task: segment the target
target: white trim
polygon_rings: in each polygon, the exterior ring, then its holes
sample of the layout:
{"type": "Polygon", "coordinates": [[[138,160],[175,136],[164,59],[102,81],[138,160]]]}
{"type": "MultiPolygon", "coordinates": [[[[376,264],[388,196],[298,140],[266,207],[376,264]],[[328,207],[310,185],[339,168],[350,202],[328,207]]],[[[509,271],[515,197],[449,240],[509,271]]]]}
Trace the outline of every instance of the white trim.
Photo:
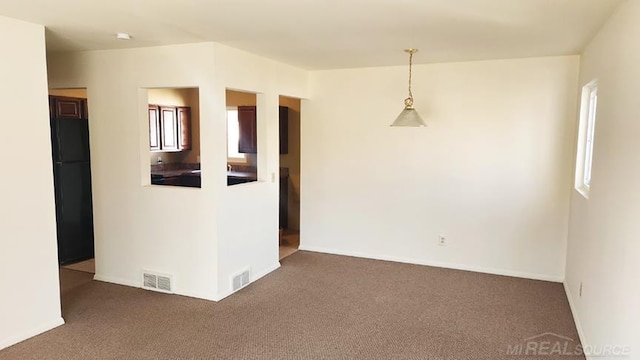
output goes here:
{"type": "MultiPolygon", "coordinates": [[[[589,343],[586,341],[586,337],[578,315],[577,309],[574,302],[573,297],[568,284],[565,280],[563,283],[564,289],[566,294],[572,315],[578,334],[582,347],[589,343]]],[[[588,356],[585,354],[586,360],[591,360],[595,358],[588,356]]]]}
{"type": "Polygon", "coordinates": [[[172,293],[166,293],[169,295],[173,295],[184,296],[198,299],[202,300],[213,301],[218,301],[213,297],[209,296],[211,295],[206,295],[199,293],[181,290],[179,289],[174,289],[176,290],[172,293]]]}
{"type": "Polygon", "coordinates": [[[142,288],[142,284],[138,281],[135,281],[131,280],[112,277],[95,274],[93,278],[95,280],[114,284],[121,285],[138,288],[142,288]]]}
{"type": "Polygon", "coordinates": [[[593,154],[595,134],[595,125],[597,114],[598,79],[595,79],[583,86],[581,95],[576,154],[574,187],[578,193],[587,199],[589,198],[593,160],[593,154]]]}
{"type": "Polygon", "coordinates": [[[51,321],[46,323],[31,330],[22,332],[22,333],[0,341],[0,350],[4,349],[8,347],[48,331],[65,324],[63,317],[59,317],[51,321]]]}
{"type": "Polygon", "coordinates": [[[300,244],[299,250],[340,255],[379,260],[413,264],[475,272],[514,277],[562,283],[564,280],[564,276],[555,276],[502,269],[480,267],[449,263],[430,261],[421,259],[381,255],[375,254],[367,254],[358,252],[330,249],[300,244]]]}
{"type": "MultiPolygon", "coordinates": [[[[272,272],[278,269],[281,265],[278,261],[276,263],[270,266],[259,272],[255,273],[255,277],[250,281],[249,285],[246,286],[238,290],[239,291],[246,288],[246,287],[272,272]]],[[[232,290],[219,294],[218,297],[213,301],[220,301],[236,292],[232,290]]]]}
{"type": "Polygon", "coordinates": [[[214,301],[218,302],[228,297],[234,293],[234,291],[230,290],[218,295],[214,301]]]}
{"type": "MultiPolygon", "coordinates": [[[[136,281],[119,278],[112,277],[108,276],[104,276],[96,274],[93,279],[99,281],[125,286],[147,290],[142,287],[142,283],[136,281]]],[[[170,293],[162,292],[169,295],[174,295],[185,296],[200,299],[212,301],[217,301],[215,298],[210,296],[199,293],[187,291],[175,287],[174,292],[170,293]]]]}
{"type": "Polygon", "coordinates": [[[589,188],[588,188],[582,184],[578,184],[575,186],[575,190],[586,199],[588,200],[589,198],[589,188]]]}
{"type": "Polygon", "coordinates": [[[229,119],[229,111],[236,111],[236,121],[238,117],[237,115],[238,107],[236,106],[229,107],[229,105],[226,109],[225,115],[226,123],[225,121],[226,129],[226,135],[227,157],[227,163],[244,165],[248,163],[247,155],[235,152],[232,153],[235,155],[237,154],[241,156],[232,156],[229,150],[229,119]]]}
{"type": "Polygon", "coordinates": [[[255,276],[251,283],[260,279],[265,276],[281,267],[281,265],[279,261],[264,269],[263,271],[255,273],[255,276]]]}

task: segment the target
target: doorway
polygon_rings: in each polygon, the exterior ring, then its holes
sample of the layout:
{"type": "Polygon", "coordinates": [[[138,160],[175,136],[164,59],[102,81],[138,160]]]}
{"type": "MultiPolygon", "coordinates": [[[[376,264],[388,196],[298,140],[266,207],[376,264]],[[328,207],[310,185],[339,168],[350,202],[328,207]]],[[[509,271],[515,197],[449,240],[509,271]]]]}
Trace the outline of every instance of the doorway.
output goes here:
{"type": "Polygon", "coordinates": [[[280,260],[298,251],[300,243],[300,154],[301,150],[300,135],[300,113],[301,103],[300,99],[283,96],[279,96],[280,112],[280,139],[281,143],[280,150],[280,219],[279,256],[280,260]]]}
{"type": "Polygon", "coordinates": [[[79,266],[88,271],[95,272],[95,267],[93,262],[94,254],[94,236],[89,135],[88,112],[86,89],[58,89],[49,91],[51,136],[55,194],[58,255],[58,261],[61,266],[79,266]]]}

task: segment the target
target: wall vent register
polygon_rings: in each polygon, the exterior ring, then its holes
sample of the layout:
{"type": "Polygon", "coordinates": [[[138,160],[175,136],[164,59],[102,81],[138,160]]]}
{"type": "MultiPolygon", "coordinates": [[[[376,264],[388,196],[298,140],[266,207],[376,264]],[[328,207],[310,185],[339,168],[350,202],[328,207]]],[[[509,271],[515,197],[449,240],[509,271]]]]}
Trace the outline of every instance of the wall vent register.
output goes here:
{"type": "Polygon", "coordinates": [[[172,276],[150,272],[145,270],[143,273],[143,289],[168,293],[173,293],[172,276]]]}
{"type": "Polygon", "coordinates": [[[232,282],[232,288],[234,292],[243,288],[247,286],[250,282],[250,271],[247,269],[241,273],[234,276],[233,275],[232,282]]]}

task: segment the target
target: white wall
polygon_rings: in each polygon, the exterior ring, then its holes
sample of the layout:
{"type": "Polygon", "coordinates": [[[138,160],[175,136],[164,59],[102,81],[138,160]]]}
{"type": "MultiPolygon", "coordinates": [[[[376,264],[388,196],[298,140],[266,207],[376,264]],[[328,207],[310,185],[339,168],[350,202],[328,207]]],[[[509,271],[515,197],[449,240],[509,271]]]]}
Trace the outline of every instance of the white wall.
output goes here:
{"type": "Polygon", "coordinates": [[[311,101],[303,101],[302,112],[301,248],[319,251],[465,269],[558,281],[563,281],[569,205],[579,57],[570,56],[414,66],[413,82],[416,108],[428,123],[427,128],[394,128],[388,127],[401,110],[406,93],[407,66],[396,67],[319,71],[311,74],[311,101]],[[446,235],[447,246],[437,246],[438,234],[446,235]]]}
{"type": "Polygon", "coordinates": [[[627,1],[620,6],[583,54],[580,78],[581,87],[593,79],[599,80],[598,106],[595,134],[593,168],[590,195],[588,201],[576,191],[572,191],[570,231],[567,260],[566,287],[578,322],[582,329],[583,342],[593,345],[629,345],[632,352],[628,359],[640,359],[640,284],[637,277],[640,272],[640,242],[637,237],[640,232],[640,192],[638,188],[640,181],[640,143],[637,138],[640,131],[640,112],[637,85],[640,80],[640,46],[637,37],[640,32],[640,1],[627,1]],[[583,283],[583,296],[579,296],[580,283],[583,283]]]}
{"type": "Polygon", "coordinates": [[[213,173],[215,157],[206,155],[215,151],[215,144],[207,134],[216,133],[213,101],[200,101],[200,119],[202,163],[202,188],[149,186],[150,165],[148,141],[147,92],[144,88],[176,87],[198,87],[201,99],[214,99],[214,44],[191,44],[123,50],[97,51],[66,54],[54,54],[49,57],[49,78],[51,88],[87,87],[88,95],[95,237],[96,279],[140,287],[142,269],[150,270],[174,275],[175,293],[207,299],[216,299],[217,289],[216,267],[217,263],[216,230],[216,187],[221,185],[213,173]]]}
{"type": "Polygon", "coordinates": [[[20,156],[3,156],[3,175],[0,181],[0,272],[0,281],[3,289],[0,296],[0,349],[18,342],[62,324],[58,278],[55,211],[45,56],[44,27],[37,25],[0,17],[0,34],[12,34],[0,37],[1,58],[0,56],[0,106],[3,110],[2,118],[3,150],[16,152],[20,156]]]}
{"type": "Polygon", "coordinates": [[[218,300],[231,293],[231,276],[247,268],[251,269],[254,280],[278,267],[278,95],[306,96],[307,72],[214,43],[123,50],[97,51],[52,55],[49,62],[51,87],[87,87],[90,122],[96,253],[96,279],[140,287],[141,269],[147,269],[175,275],[176,293],[207,299],[218,300]],[[158,87],[199,87],[202,188],[167,187],[149,186],[149,164],[147,105],[147,91],[140,89],[158,87]],[[259,157],[258,182],[227,188],[226,183],[226,117],[225,88],[241,89],[260,93],[258,97],[259,157]],[[271,181],[271,173],[276,173],[276,182],[271,181]]]}
{"type": "MultiPolygon", "coordinates": [[[[307,97],[308,72],[225,46],[216,45],[216,73],[217,97],[224,99],[226,88],[257,93],[258,156],[257,154],[258,181],[244,184],[221,188],[220,200],[217,204],[219,216],[218,231],[218,270],[219,298],[226,296],[231,292],[231,277],[249,267],[254,280],[279,267],[278,256],[279,150],[279,131],[278,118],[279,94],[301,98],[307,97]]],[[[216,175],[220,181],[226,181],[226,148],[216,153],[217,170],[216,175]]],[[[224,122],[226,111],[226,102],[216,102],[219,118],[224,122]]],[[[213,141],[226,146],[226,126],[224,131],[216,133],[213,141]]]]}

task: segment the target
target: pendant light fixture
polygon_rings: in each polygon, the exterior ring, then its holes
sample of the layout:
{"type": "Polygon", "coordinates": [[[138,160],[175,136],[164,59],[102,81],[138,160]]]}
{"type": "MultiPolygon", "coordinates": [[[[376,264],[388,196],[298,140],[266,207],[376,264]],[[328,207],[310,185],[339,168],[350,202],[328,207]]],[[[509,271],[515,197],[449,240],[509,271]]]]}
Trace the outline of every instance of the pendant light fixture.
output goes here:
{"type": "Polygon", "coordinates": [[[405,107],[399,115],[391,125],[391,126],[406,127],[425,127],[426,124],[414,108],[413,105],[413,97],[411,88],[412,80],[412,60],[413,54],[419,50],[411,48],[405,50],[409,55],[409,75],[408,88],[409,96],[404,101],[405,107]]]}

